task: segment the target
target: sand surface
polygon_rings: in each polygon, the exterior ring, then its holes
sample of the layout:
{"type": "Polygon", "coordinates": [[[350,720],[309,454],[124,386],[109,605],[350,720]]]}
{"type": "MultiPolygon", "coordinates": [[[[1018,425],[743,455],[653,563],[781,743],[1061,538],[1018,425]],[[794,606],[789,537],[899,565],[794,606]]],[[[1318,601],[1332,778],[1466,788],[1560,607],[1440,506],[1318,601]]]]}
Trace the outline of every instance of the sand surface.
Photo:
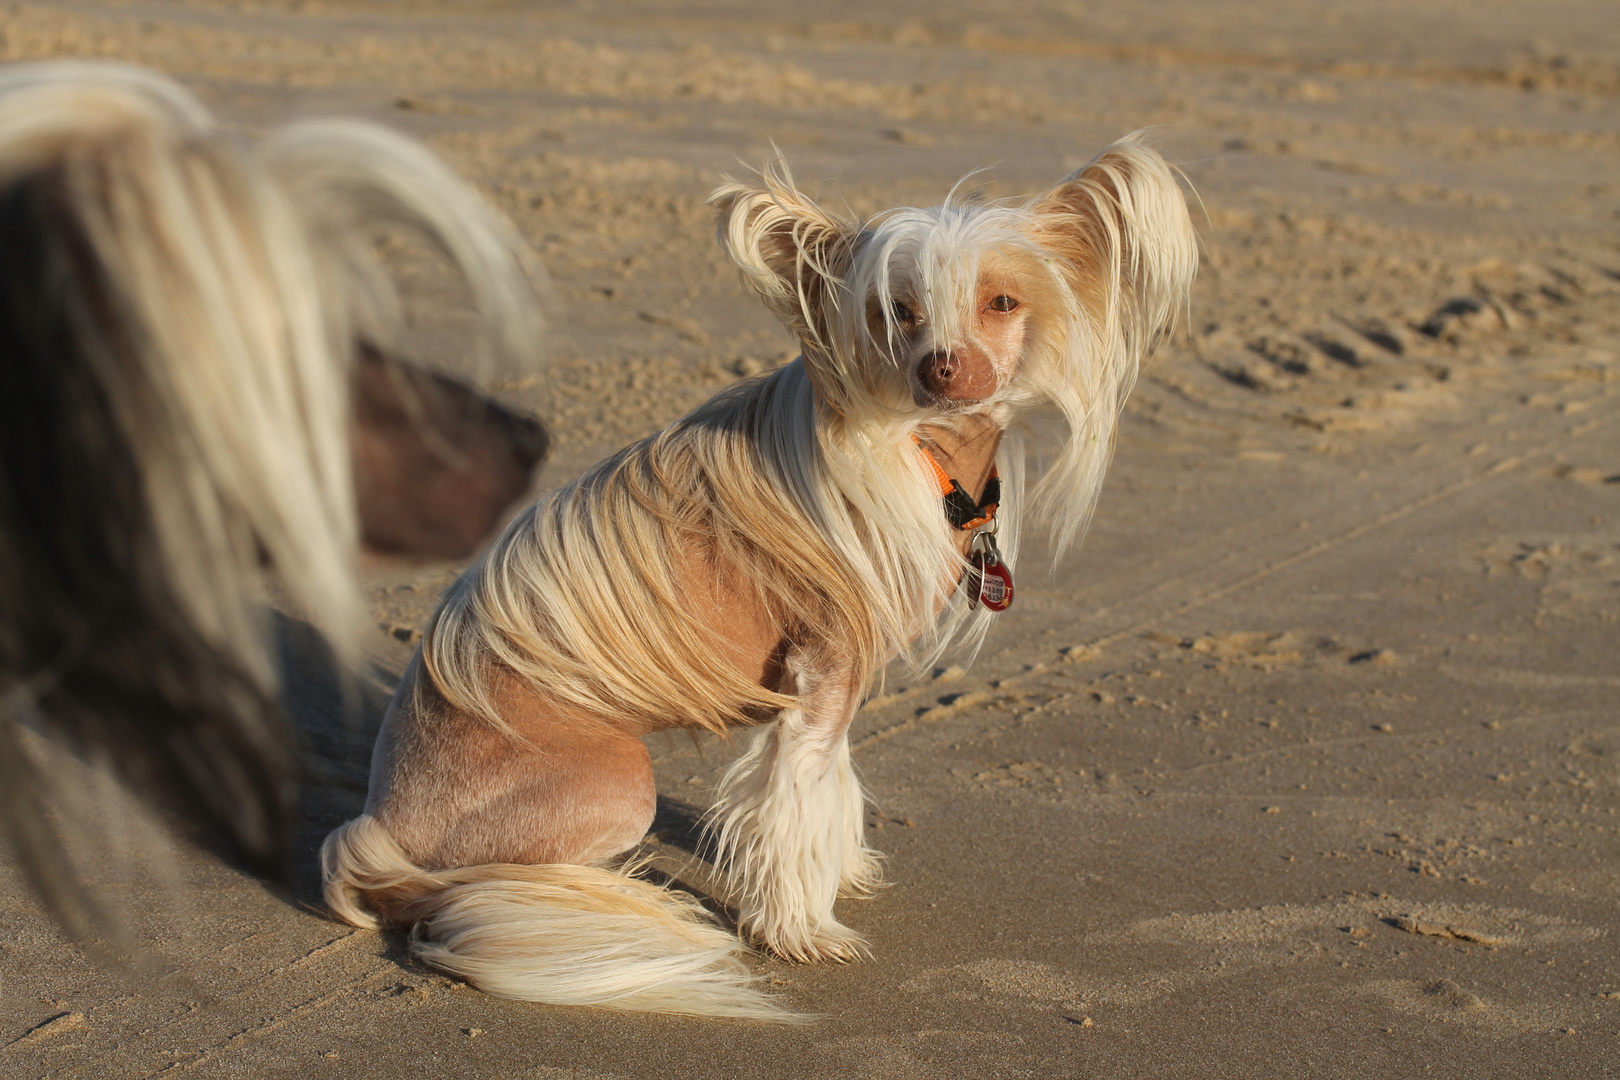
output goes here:
{"type": "MultiPolygon", "coordinates": [[[[290,899],[197,854],[176,856],[177,890],[138,873],[114,875],[133,924],[181,976],[117,978],[62,941],[8,870],[0,867],[0,1076],[83,1077],[917,1078],[950,1077],[1600,1077],[1620,1074],[1620,131],[1620,18],[1601,0],[1317,3],[734,3],[13,3],[0,10],[0,57],[121,56],[177,74],[244,131],[315,112],[369,116],[426,139],[491,196],[540,250],[555,284],[553,367],[543,379],[496,373],[502,389],[554,416],[560,455],[543,476],[550,486],[734,381],[791,357],[792,343],[722,265],[702,201],[720,174],[780,146],[807,187],[857,210],[939,200],[961,176],[990,196],[1038,191],[1120,134],[1152,124],[1199,192],[1206,257],[1187,329],[1143,377],[1089,541],[1058,565],[1038,547],[1025,555],[1017,600],[974,665],[891,679],[852,733],[893,887],[840,913],[873,943],[873,961],[841,968],[758,962],[788,1003],[826,1018],[794,1030],[499,1002],[413,964],[399,939],[334,924],[314,904],[312,846],[363,800],[368,730],[451,568],[371,574],[375,666],[351,725],[309,651],[293,648],[293,703],[310,749],[303,883],[290,899]]],[[[648,851],[678,856],[729,752],[723,743],[655,740],[663,809],[648,851]]],[[[423,340],[454,340],[450,296],[423,340]]]]}

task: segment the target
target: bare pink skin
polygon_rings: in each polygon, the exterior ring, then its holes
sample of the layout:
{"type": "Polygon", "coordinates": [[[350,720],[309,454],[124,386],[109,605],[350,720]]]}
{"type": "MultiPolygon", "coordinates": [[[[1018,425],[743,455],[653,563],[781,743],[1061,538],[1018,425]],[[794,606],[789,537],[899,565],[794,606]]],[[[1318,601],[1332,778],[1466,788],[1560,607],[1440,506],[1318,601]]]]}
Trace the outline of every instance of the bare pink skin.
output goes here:
{"type": "MultiPolygon", "coordinates": [[[[863,228],[833,218],[797,194],[786,176],[762,175],[757,184],[728,183],[716,192],[722,244],[785,325],[808,344],[805,375],[836,423],[857,424],[869,404],[888,432],[898,412],[946,475],[980,498],[1012,411],[1084,358],[1062,347],[1088,308],[1114,319],[1123,289],[1146,288],[1141,301],[1157,312],[1164,287],[1183,294],[1192,266],[1191,234],[1176,217],[1174,182],[1158,160],[1124,144],[1007,221],[1028,240],[1001,244],[991,228],[975,258],[977,281],[962,280],[969,263],[875,266],[866,257],[905,260],[905,246],[862,247],[863,228]],[[1132,205],[1151,199],[1149,222],[1172,230],[1162,254],[1175,275],[1160,283],[1148,245],[1138,243],[1132,205]],[[867,320],[860,354],[845,354],[853,304],[867,320]],[[851,295],[847,283],[876,281],[892,295],[851,295]],[[1124,258],[1131,261],[1133,280],[1120,281],[1124,258]],[[1138,168],[1152,173],[1135,189],[1138,168]]],[[[877,657],[838,629],[804,629],[815,608],[773,612],[755,583],[698,546],[665,554],[673,578],[650,603],[701,603],[697,617],[716,633],[717,657],[744,681],[790,696],[776,716],[738,715],[739,724],[773,719],[720,785],[715,810],[717,857],[741,934],[792,960],[848,960],[863,954],[864,944],[832,911],[836,897],[866,892],[879,878],[877,857],[863,842],[861,791],[848,756],[847,732],[877,657]]],[[[641,734],[682,723],[713,726],[712,712],[686,721],[601,705],[571,706],[495,670],[496,710],[515,740],[480,716],[460,711],[435,692],[419,662],[407,675],[380,738],[369,810],[418,865],[429,868],[507,862],[593,863],[637,842],[652,819],[655,794],[641,734]]],[[[946,532],[915,550],[935,560],[948,540],[965,555],[972,535],[946,532]]],[[[777,533],[768,542],[783,549],[805,538],[777,533]]],[[[924,469],[887,484],[930,483],[924,469]]],[[[932,261],[934,248],[924,236],[915,249],[932,261]]],[[[905,617],[922,622],[930,613],[907,608],[905,617]]]]}
{"type": "MultiPolygon", "coordinates": [[[[1003,272],[981,274],[974,311],[953,341],[940,341],[935,328],[917,317],[899,322],[906,341],[902,354],[912,361],[910,376],[913,399],[919,406],[966,405],[984,402],[1004,387],[1016,372],[1026,335],[1028,308],[1014,275],[1003,272]]],[[[917,308],[901,300],[903,310],[914,313],[917,308]]]]}
{"type": "Polygon", "coordinates": [[[553,863],[594,864],[638,844],[652,822],[656,798],[649,753],[640,739],[603,720],[566,712],[510,679],[496,692],[497,708],[517,739],[448,703],[426,677],[419,657],[413,661],[388,712],[373,757],[373,786],[366,807],[419,866],[437,869],[502,862],[538,865],[553,863]]]}

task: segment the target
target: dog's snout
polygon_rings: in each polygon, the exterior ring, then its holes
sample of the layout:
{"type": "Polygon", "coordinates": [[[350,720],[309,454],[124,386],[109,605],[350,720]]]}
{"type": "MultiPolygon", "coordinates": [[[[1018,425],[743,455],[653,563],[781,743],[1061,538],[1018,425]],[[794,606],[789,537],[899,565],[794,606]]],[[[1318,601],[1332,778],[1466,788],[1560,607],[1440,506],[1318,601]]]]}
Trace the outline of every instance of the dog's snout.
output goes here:
{"type": "Polygon", "coordinates": [[[994,364],[977,349],[968,348],[951,350],[941,349],[929,353],[918,363],[916,399],[919,405],[937,404],[947,401],[963,403],[981,401],[994,394],[1000,384],[994,364]]]}
{"type": "Polygon", "coordinates": [[[945,397],[951,396],[952,383],[961,372],[962,366],[958,358],[948,350],[936,350],[923,358],[919,364],[918,371],[918,379],[930,393],[945,397]]]}

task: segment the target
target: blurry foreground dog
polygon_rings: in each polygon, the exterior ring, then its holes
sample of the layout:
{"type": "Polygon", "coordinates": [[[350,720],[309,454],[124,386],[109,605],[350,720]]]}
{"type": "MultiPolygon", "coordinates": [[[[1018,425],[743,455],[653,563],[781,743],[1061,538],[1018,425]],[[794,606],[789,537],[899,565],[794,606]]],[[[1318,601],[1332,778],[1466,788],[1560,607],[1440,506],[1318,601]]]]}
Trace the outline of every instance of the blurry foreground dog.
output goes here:
{"type": "Polygon", "coordinates": [[[686,896],[639,879],[612,860],[640,842],[655,814],[653,775],[641,734],[676,727],[717,732],[753,725],[752,742],[725,776],[708,825],[742,934],[781,956],[805,961],[857,957],[865,943],[834,916],[835,897],[869,891],[879,880],[879,857],[863,843],[863,802],[845,734],[869,681],[894,656],[927,663],[953,642],[972,647],[1008,600],[1021,517],[1045,520],[1061,549],[1079,536],[1095,503],[1120,413],[1141,361],[1185,302],[1198,258],[1184,199],[1167,164],[1137,140],[1123,140],[1053,189],[1024,203],[892,210],[862,224],[835,219],[800,194],[783,168],[716,191],[721,245],[803,347],[797,362],[726,392],[656,435],[604,462],[523,514],[444,599],[387,715],[374,755],[367,812],[329,836],[323,852],[329,906],[354,925],[408,925],[419,956],[496,994],[534,1000],[711,1015],[785,1017],[751,982],[738,941],[686,896]],[[1025,442],[1056,437],[1062,445],[1025,504],[1025,442]]]}
{"type": "Polygon", "coordinates": [[[60,769],[29,749],[20,722],[162,808],[200,840],[260,871],[275,873],[285,858],[294,801],[293,748],[280,708],[264,590],[266,571],[330,638],[341,660],[354,660],[359,607],[353,572],[358,548],[443,557],[468,554],[524,491],[547,446],[544,429],[456,382],[395,359],[410,356],[395,292],[376,254],[380,230],[401,230],[456,265],[483,316],[483,351],[526,363],[538,337],[536,300],[515,238],[441,163],[412,142],[375,127],[343,122],[298,123],[255,145],[221,134],[197,100],[170,80],[123,66],[57,63],[0,67],[0,705],[0,818],[24,867],[67,928],[83,936],[116,930],[61,856],[46,804],[73,800],[60,769]]]}

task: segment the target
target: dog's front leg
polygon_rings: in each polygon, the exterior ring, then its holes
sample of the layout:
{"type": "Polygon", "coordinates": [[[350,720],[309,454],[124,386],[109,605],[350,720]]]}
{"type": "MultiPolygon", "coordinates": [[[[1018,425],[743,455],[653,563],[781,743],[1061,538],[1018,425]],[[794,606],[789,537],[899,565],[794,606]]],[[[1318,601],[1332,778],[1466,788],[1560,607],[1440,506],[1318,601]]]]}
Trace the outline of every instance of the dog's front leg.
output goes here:
{"type": "Polygon", "coordinates": [[[802,961],[855,959],[867,952],[864,940],[836,920],[832,908],[838,895],[866,895],[881,882],[880,855],[864,844],[864,796],[851,764],[847,730],[858,705],[862,682],[849,665],[823,661],[815,655],[795,649],[785,660],[783,691],[799,695],[802,706],[783,710],[775,721],[756,730],[748,747],[722,778],[716,804],[708,816],[718,864],[728,876],[740,926],[745,934],[782,957],[802,961]]]}

